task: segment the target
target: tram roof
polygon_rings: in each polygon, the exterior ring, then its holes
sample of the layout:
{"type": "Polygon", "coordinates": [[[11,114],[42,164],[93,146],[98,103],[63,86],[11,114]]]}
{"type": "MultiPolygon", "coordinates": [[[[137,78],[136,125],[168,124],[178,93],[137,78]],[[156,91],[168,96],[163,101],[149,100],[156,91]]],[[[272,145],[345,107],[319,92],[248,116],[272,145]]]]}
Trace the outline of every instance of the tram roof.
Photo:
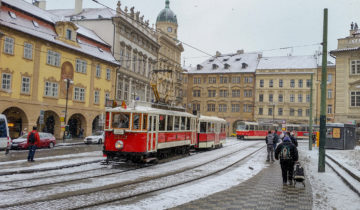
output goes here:
{"type": "Polygon", "coordinates": [[[224,122],[225,124],[226,120],[225,119],[213,116],[208,116],[200,115],[200,116],[199,120],[202,121],[213,121],[224,122]]]}
{"type": "Polygon", "coordinates": [[[190,117],[195,117],[195,115],[186,112],[174,111],[161,109],[145,106],[136,106],[134,107],[130,106],[132,107],[127,107],[126,109],[121,107],[111,108],[106,108],[106,111],[109,112],[122,112],[145,113],[156,114],[169,115],[174,115],[190,117]]]}

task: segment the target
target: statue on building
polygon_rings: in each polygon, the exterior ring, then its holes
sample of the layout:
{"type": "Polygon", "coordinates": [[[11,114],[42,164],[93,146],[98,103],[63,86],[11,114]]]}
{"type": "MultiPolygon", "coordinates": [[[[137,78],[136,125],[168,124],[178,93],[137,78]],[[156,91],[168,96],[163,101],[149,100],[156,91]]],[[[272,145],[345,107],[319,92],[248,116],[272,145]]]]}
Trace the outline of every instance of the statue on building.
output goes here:
{"type": "Polygon", "coordinates": [[[354,28],[354,24],[355,23],[351,22],[351,30],[355,29],[354,28]]]}
{"type": "Polygon", "coordinates": [[[146,20],[145,23],[145,24],[148,28],[149,24],[149,20],[146,20]]]}
{"type": "Polygon", "coordinates": [[[134,11],[134,7],[131,7],[130,10],[130,14],[133,19],[135,14],[134,11]]]}
{"type": "Polygon", "coordinates": [[[136,13],[136,20],[139,21],[140,13],[138,10],[136,13]]]}
{"type": "Polygon", "coordinates": [[[126,5],[124,10],[126,14],[128,11],[128,7],[126,5]]]}
{"type": "Polygon", "coordinates": [[[355,21],[354,30],[358,30],[358,26],[356,22],[355,21]]]}
{"type": "Polygon", "coordinates": [[[118,0],[116,12],[118,16],[119,15],[121,14],[121,2],[119,1],[118,0]]]}
{"type": "Polygon", "coordinates": [[[143,14],[140,18],[140,20],[143,24],[144,19],[144,15],[143,14]]]}

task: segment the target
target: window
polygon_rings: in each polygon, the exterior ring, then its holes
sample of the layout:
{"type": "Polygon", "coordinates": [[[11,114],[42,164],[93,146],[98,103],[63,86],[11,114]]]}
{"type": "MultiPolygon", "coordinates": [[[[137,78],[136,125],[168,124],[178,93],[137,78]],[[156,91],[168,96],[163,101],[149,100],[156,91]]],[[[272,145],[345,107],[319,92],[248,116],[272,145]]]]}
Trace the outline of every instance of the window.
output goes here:
{"type": "Polygon", "coordinates": [[[293,87],[294,89],[295,85],[295,80],[293,78],[290,82],[290,87],[293,87]]]}
{"type": "Polygon", "coordinates": [[[201,84],[201,78],[199,77],[194,77],[193,80],[193,84],[201,84]]]}
{"type": "Polygon", "coordinates": [[[238,76],[236,77],[232,77],[232,83],[237,84],[239,84],[241,80],[242,79],[238,76]]]}
{"type": "Polygon", "coordinates": [[[94,102],[95,104],[99,104],[99,103],[100,99],[99,101],[100,96],[100,92],[96,90],[94,93],[94,102]]]}
{"type": "Polygon", "coordinates": [[[85,90],[84,88],[76,87],[74,89],[74,100],[79,101],[85,101],[85,90]]]}
{"type": "Polygon", "coordinates": [[[200,97],[201,93],[201,91],[199,90],[193,90],[193,97],[200,97]]]}
{"type": "Polygon", "coordinates": [[[259,94],[259,102],[263,102],[264,96],[263,98],[264,95],[263,94],[259,94]]]}
{"type": "Polygon", "coordinates": [[[60,65],[60,54],[54,51],[50,50],[48,50],[47,55],[47,64],[59,67],[60,65]]]}
{"type": "Polygon", "coordinates": [[[129,88],[129,82],[126,80],[124,84],[124,100],[128,100],[129,88]]]}
{"type": "Polygon", "coordinates": [[[240,104],[232,104],[232,112],[240,112],[240,104]]]}
{"type": "Polygon", "coordinates": [[[10,37],[5,37],[4,42],[4,53],[13,55],[14,53],[14,39],[10,37]]]}
{"type": "Polygon", "coordinates": [[[120,54],[119,52],[120,58],[119,62],[122,66],[123,65],[123,61],[126,59],[125,56],[125,48],[124,47],[120,47],[120,54]]]}
{"type": "Polygon", "coordinates": [[[101,68],[99,64],[96,66],[96,77],[100,78],[101,76],[101,68]]]}
{"type": "Polygon", "coordinates": [[[306,116],[309,117],[310,115],[310,109],[306,109],[306,116]]]}
{"type": "Polygon", "coordinates": [[[137,60],[137,56],[134,52],[132,63],[133,64],[132,69],[133,72],[136,72],[136,66],[137,60]]]}
{"type": "Polygon", "coordinates": [[[327,77],[327,83],[330,84],[332,83],[332,74],[328,74],[327,77]]]}
{"type": "Polygon", "coordinates": [[[131,61],[131,51],[128,49],[126,49],[126,68],[129,69],[130,69],[131,61]]]}
{"type": "Polygon", "coordinates": [[[207,104],[207,111],[210,112],[215,112],[215,104],[207,104]]]}
{"type": "Polygon", "coordinates": [[[220,76],[220,84],[224,84],[228,83],[228,77],[226,77],[220,76]]]}
{"type": "Polygon", "coordinates": [[[72,38],[72,31],[69,29],[67,29],[66,32],[66,39],[71,40],[72,38]]]}
{"type": "Polygon", "coordinates": [[[150,102],[150,97],[151,93],[150,92],[150,88],[147,88],[146,97],[146,101],[149,102],[150,102]]]}
{"type": "Polygon", "coordinates": [[[221,90],[219,91],[220,93],[220,97],[228,97],[228,90],[221,90]]]}
{"type": "Polygon", "coordinates": [[[295,110],[292,108],[290,108],[290,116],[294,116],[294,114],[295,110]]]}
{"type": "Polygon", "coordinates": [[[32,59],[32,44],[28,43],[25,42],[24,45],[24,58],[28,59],[32,59]]]}
{"type": "Polygon", "coordinates": [[[351,106],[354,107],[360,107],[360,91],[352,91],[351,94],[351,106]]]}
{"type": "Polygon", "coordinates": [[[351,70],[350,74],[353,75],[355,75],[360,74],[360,60],[355,60],[351,61],[351,70]]]}
{"type": "Polygon", "coordinates": [[[294,102],[295,101],[294,97],[295,99],[294,94],[290,94],[290,102],[294,102]]]}
{"type": "Polygon", "coordinates": [[[140,73],[141,73],[141,69],[143,65],[142,63],[143,59],[139,56],[138,64],[138,68],[137,72],[140,73]]]}
{"type": "Polygon", "coordinates": [[[273,102],[273,94],[269,94],[269,102],[273,102]]]}
{"type": "Polygon", "coordinates": [[[252,97],[252,90],[244,90],[244,97],[252,97]]]}
{"type": "Polygon", "coordinates": [[[310,103],[310,94],[306,94],[306,102],[309,103],[310,103]]]}
{"type": "Polygon", "coordinates": [[[244,112],[252,112],[252,107],[254,107],[250,104],[244,104],[243,111],[244,112]]]}
{"type": "Polygon", "coordinates": [[[332,114],[332,105],[328,105],[327,108],[327,112],[328,114],[332,114]]]}
{"type": "Polygon", "coordinates": [[[240,90],[239,89],[237,90],[232,90],[232,97],[240,97],[240,90]]]}
{"type": "Polygon", "coordinates": [[[283,115],[283,108],[278,108],[278,115],[281,116],[283,115]]]}
{"type": "Polygon", "coordinates": [[[306,87],[310,88],[311,86],[311,81],[312,80],[308,79],[306,81],[306,87]]]}
{"type": "Polygon", "coordinates": [[[111,79],[111,69],[107,68],[106,71],[106,79],[109,80],[111,79]]]}
{"type": "Polygon", "coordinates": [[[253,82],[253,78],[251,77],[245,77],[244,81],[245,79],[245,83],[252,83],[253,82]]]}
{"type": "Polygon", "coordinates": [[[215,84],[216,82],[216,77],[209,77],[209,84],[215,84]]]}
{"type": "Polygon", "coordinates": [[[298,116],[301,117],[302,115],[302,109],[298,109],[298,116]]]}
{"type": "Polygon", "coordinates": [[[76,72],[85,73],[86,73],[87,69],[87,62],[85,60],[77,59],[76,60],[76,72]]]}
{"type": "Polygon", "coordinates": [[[298,87],[301,88],[303,87],[303,80],[301,79],[299,80],[298,81],[298,87]]]}
{"type": "Polygon", "coordinates": [[[278,100],[279,102],[283,102],[283,94],[279,94],[278,96],[278,100]]]}
{"type": "Polygon", "coordinates": [[[2,76],[2,86],[1,86],[3,90],[11,90],[11,74],[9,74],[3,73],[2,76]]]}
{"type": "Polygon", "coordinates": [[[263,115],[263,108],[259,108],[259,115],[263,115]]]}
{"type": "Polygon", "coordinates": [[[327,95],[328,99],[331,99],[332,97],[332,89],[328,89],[328,94],[327,95]]]}
{"type": "Polygon", "coordinates": [[[264,80],[260,80],[260,87],[264,87],[264,80]]]}
{"type": "Polygon", "coordinates": [[[298,94],[298,102],[302,102],[303,96],[302,98],[302,94],[298,94]]]}
{"type": "Polygon", "coordinates": [[[30,93],[30,78],[28,77],[22,77],[21,92],[24,93],[30,93]]]}
{"type": "Polygon", "coordinates": [[[208,90],[208,97],[216,97],[216,90],[208,90]]]}
{"type": "Polygon", "coordinates": [[[129,128],[130,117],[130,113],[114,113],[112,116],[112,128],[129,128]]]}
{"type": "Polygon", "coordinates": [[[269,80],[269,87],[273,87],[273,80],[271,80],[273,79],[269,80]]]}
{"type": "Polygon", "coordinates": [[[283,87],[283,80],[281,78],[279,81],[279,87],[283,87]]]}
{"type": "Polygon", "coordinates": [[[172,31],[172,27],[168,27],[167,30],[167,31],[171,33],[172,31]]]}
{"type": "Polygon", "coordinates": [[[109,92],[105,92],[105,104],[107,100],[110,100],[110,93],[109,92]]]}
{"type": "Polygon", "coordinates": [[[268,115],[271,116],[273,115],[273,108],[268,108],[268,115]]]}
{"type": "Polygon", "coordinates": [[[57,83],[49,82],[45,82],[45,92],[44,94],[45,96],[56,97],[58,96],[58,85],[57,83]]]}
{"type": "Polygon", "coordinates": [[[165,125],[166,119],[166,115],[159,115],[159,131],[165,131],[165,125]]]}
{"type": "Polygon", "coordinates": [[[192,105],[193,111],[200,111],[200,104],[196,103],[195,103],[192,105]]]}
{"type": "Polygon", "coordinates": [[[227,112],[227,104],[219,104],[219,112],[227,112]]]}

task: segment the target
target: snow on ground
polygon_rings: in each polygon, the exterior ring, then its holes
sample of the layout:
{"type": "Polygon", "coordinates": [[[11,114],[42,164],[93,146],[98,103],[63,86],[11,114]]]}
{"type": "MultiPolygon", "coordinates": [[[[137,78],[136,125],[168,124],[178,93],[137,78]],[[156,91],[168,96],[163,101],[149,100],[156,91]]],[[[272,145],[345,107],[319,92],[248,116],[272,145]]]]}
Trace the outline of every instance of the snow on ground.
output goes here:
{"type": "MultiPolygon", "coordinates": [[[[313,196],[313,209],[344,209],[348,210],[355,209],[360,210],[360,200],[359,196],[350,189],[345,184],[335,173],[331,168],[326,165],[324,173],[318,173],[318,148],[314,148],[309,152],[307,144],[299,144],[299,151],[301,152],[300,161],[304,165],[307,178],[309,178],[311,184],[313,196]]],[[[337,158],[338,162],[348,165],[359,165],[360,158],[354,159],[353,158],[355,154],[355,157],[359,157],[359,147],[357,147],[356,150],[351,151],[347,150],[326,150],[326,152],[337,158]]]]}
{"type": "Polygon", "coordinates": [[[327,154],[334,158],[335,160],[339,162],[348,169],[355,174],[360,177],[360,146],[356,146],[354,150],[327,150],[326,153],[327,154]]]}

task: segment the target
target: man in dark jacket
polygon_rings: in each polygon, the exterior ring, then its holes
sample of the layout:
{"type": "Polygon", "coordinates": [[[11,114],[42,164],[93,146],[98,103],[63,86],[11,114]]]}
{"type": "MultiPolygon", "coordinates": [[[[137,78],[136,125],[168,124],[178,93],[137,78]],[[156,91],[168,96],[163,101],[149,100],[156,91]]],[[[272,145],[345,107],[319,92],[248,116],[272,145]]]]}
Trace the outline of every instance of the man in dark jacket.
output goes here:
{"type": "Polygon", "coordinates": [[[268,135],[266,136],[265,141],[267,145],[267,160],[265,161],[269,162],[270,161],[270,157],[271,157],[271,161],[274,162],[274,135],[270,132],[272,131],[268,131],[268,135]]]}
{"type": "Polygon", "coordinates": [[[278,160],[280,159],[281,170],[282,170],[283,185],[286,185],[288,180],[289,180],[289,185],[292,185],[293,174],[294,168],[294,163],[299,160],[298,159],[298,151],[295,145],[291,142],[290,137],[286,136],[281,144],[278,145],[275,151],[275,159],[278,160]]]}
{"type": "Polygon", "coordinates": [[[34,162],[34,157],[37,146],[39,146],[40,142],[39,132],[38,134],[37,129],[37,128],[38,127],[34,126],[32,131],[28,133],[27,140],[29,150],[28,157],[28,162],[34,162]]]}
{"type": "Polygon", "coordinates": [[[297,148],[298,144],[296,137],[295,138],[294,134],[292,134],[289,132],[287,132],[287,137],[288,135],[290,139],[293,144],[294,144],[297,148]]]}
{"type": "Polygon", "coordinates": [[[277,132],[276,128],[273,135],[274,135],[274,142],[273,147],[274,145],[274,151],[276,149],[277,143],[278,143],[280,138],[277,133],[277,132]]]}

